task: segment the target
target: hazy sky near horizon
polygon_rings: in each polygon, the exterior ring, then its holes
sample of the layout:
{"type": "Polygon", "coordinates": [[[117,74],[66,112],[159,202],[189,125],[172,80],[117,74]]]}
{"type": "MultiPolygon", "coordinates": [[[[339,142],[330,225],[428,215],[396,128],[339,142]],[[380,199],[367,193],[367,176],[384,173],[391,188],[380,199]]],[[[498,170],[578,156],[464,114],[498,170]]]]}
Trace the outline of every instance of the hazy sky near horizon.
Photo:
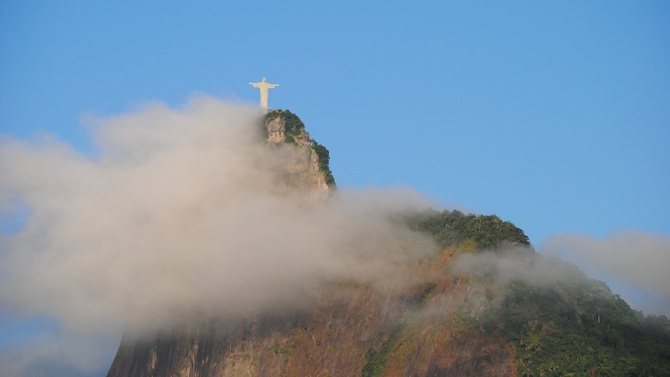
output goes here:
{"type": "MultiPolygon", "coordinates": [[[[340,188],[408,186],[420,191],[446,207],[499,216],[523,228],[533,244],[571,259],[563,245],[574,245],[573,253],[607,246],[621,234],[632,234],[654,248],[650,255],[643,249],[619,252],[643,262],[649,256],[666,263],[670,236],[670,20],[670,3],[664,1],[468,2],[432,1],[420,3],[343,1],[332,3],[304,1],[176,2],[64,2],[10,0],[0,3],[0,135],[33,140],[45,133],[70,144],[80,153],[96,153],[82,118],[128,114],[147,102],[160,101],[175,109],[184,106],[194,94],[203,93],[231,102],[257,104],[259,91],[248,84],[263,79],[281,85],[270,91],[269,106],[297,113],[315,139],[330,149],[332,171],[340,188]]],[[[625,257],[618,257],[619,265],[604,268],[601,279],[622,276],[612,272],[631,264],[625,257]]],[[[17,218],[2,218],[0,229],[13,228],[17,218]]],[[[586,270],[599,263],[575,257],[586,270]]],[[[640,275],[649,263],[638,263],[640,275]]]]}

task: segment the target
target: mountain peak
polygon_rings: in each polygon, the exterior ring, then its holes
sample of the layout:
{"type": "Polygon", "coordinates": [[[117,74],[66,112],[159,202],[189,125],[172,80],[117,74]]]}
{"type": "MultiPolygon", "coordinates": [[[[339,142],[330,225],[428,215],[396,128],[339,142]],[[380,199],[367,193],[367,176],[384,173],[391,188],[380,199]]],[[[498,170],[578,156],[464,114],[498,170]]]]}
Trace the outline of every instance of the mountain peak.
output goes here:
{"type": "MultiPolygon", "coordinates": [[[[633,310],[603,283],[590,279],[574,265],[534,253],[523,230],[497,216],[465,214],[458,211],[412,211],[408,215],[392,217],[393,227],[370,236],[384,239],[385,243],[367,240],[365,231],[355,235],[364,242],[342,245],[343,256],[356,262],[347,268],[360,268],[356,263],[367,263],[392,272],[392,278],[383,281],[376,275],[354,274],[347,278],[328,280],[324,275],[308,280],[312,283],[325,282],[317,289],[294,286],[306,296],[297,303],[279,304],[270,310],[235,310],[197,315],[147,336],[127,330],[107,376],[219,377],[224,376],[412,376],[657,375],[670,375],[670,323],[666,317],[647,317],[633,310]],[[382,250],[366,255],[370,248],[386,248],[393,242],[403,244],[402,252],[425,248],[433,254],[411,260],[382,250]]],[[[277,176],[286,187],[325,193],[336,186],[328,165],[329,151],[312,139],[299,118],[288,110],[270,110],[265,116],[262,127],[267,147],[282,156],[277,176]]],[[[239,295],[254,295],[253,289],[241,285],[239,295]]],[[[309,258],[313,249],[300,255],[309,258]]],[[[371,222],[377,227],[380,218],[371,222]]]]}

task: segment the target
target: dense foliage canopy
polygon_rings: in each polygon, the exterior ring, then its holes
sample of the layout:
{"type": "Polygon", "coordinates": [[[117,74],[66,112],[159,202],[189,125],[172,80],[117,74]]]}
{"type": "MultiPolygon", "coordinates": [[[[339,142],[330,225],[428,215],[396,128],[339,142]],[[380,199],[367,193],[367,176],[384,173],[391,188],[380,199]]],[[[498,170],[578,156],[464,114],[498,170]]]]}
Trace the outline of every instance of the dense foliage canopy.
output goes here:
{"type": "MultiPolygon", "coordinates": [[[[670,376],[670,321],[664,316],[646,316],[632,309],[623,299],[612,293],[605,283],[590,279],[574,265],[564,262],[554,262],[555,275],[563,278],[531,282],[521,279],[498,281],[490,279],[495,272],[490,269],[482,269],[470,277],[472,285],[485,293],[482,298],[488,302],[478,310],[462,310],[462,320],[466,327],[482,336],[501,339],[514,349],[518,375],[526,376],[670,376]]],[[[519,253],[518,249],[499,247],[505,243],[529,245],[528,239],[520,228],[495,216],[466,215],[458,211],[431,212],[412,216],[410,226],[433,236],[441,247],[455,247],[470,242],[468,250],[475,252],[491,251],[497,254],[519,253]]],[[[522,260],[546,264],[548,258],[528,249],[522,260]]]]}
{"type": "Polygon", "coordinates": [[[441,247],[456,246],[468,240],[474,241],[476,248],[482,250],[498,249],[505,241],[514,245],[529,245],[529,241],[524,232],[509,221],[502,221],[497,215],[483,215],[465,214],[457,210],[445,210],[442,212],[432,211],[415,215],[410,220],[410,226],[414,229],[431,234],[441,247]]]}

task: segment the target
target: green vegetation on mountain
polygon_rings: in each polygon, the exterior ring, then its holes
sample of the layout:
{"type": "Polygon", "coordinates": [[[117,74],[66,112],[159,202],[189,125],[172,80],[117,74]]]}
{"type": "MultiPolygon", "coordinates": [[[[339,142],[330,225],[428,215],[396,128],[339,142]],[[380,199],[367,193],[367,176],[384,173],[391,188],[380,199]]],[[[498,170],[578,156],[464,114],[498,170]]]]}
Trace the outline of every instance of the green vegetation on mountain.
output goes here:
{"type": "Polygon", "coordinates": [[[464,214],[457,210],[445,210],[441,212],[431,211],[419,214],[410,219],[410,225],[413,229],[428,233],[436,240],[441,247],[457,246],[467,241],[471,244],[470,247],[480,250],[488,250],[498,248],[505,242],[515,245],[529,245],[529,241],[524,232],[509,221],[502,221],[497,215],[484,215],[464,214]]]}
{"type": "Polygon", "coordinates": [[[551,286],[538,286],[512,280],[504,289],[504,300],[498,305],[491,305],[479,315],[477,321],[470,321],[471,328],[489,336],[502,339],[514,346],[519,376],[581,376],[593,374],[597,376],[670,376],[670,324],[665,316],[645,316],[640,312],[632,310],[623,299],[606,291],[605,285],[583,277],[582,281],[561,282],[551,286]]]}
{"type": "Polygon", "coordinates": [[[381,343],[379,350],[372,347],[368,348],[365,354],[366,363],[362,370],[362,377],[379,377],[384,370],[385,370],[389,355],[396,343],[402,330],[405,328],[404,324],[399,324],[386,340],[381,343]]]}
{"type": "Polygon", "coordinates": [[[305,125],[304,124],[297,115],[293,114],[290,110],[283,110],[282,114],[285,120],[285,131],[287,135],[299,136],[305,129],[305,125]]]}
{"type": "Polygon", "coordinates": [[[321,171],[324,175],[326,182],[329,187],[335,187],[335,182],[334,177],[330,169],[329,164],[330,158],[328,149],[322,145],[315,141],[313,141],[312,146],[318,157],[318,161],[319,167],[321,171]]]}
{"type": "Polygon", "coordinates": [[[554,277],[532,282],[513,276],[501,281],[495,281],[495,266],[482,268],[471,275],[472,292],[486,292],[478,299],[473,295],[472,301],[480,301],[477,309],[463,307],[460,313],[462,322],[470,331],[493,340],[502,340],[514,349],[518,376],[670,376],[670,322],[666,316],[644,316],[641,312],[633,310],[623,299],[612,293],[605,283],[590,279],[575,266],[565,262],[553,261],[548,262],[549,258],[535,253],[529,248],[525,251],[500,246],[511,244],[530,246],[524,232],[511,223],[500,220],[497,216],[465,215],[458,211],[432,212],[413,216],[410,222],[411,228],[431,234],[442,247],[456,247],[468,244],[467,250],[477,253],[487,250],[499,255],[507,253],[510,257],[507,261],[526,261],[529,265],[550,264],[554,277]]]}

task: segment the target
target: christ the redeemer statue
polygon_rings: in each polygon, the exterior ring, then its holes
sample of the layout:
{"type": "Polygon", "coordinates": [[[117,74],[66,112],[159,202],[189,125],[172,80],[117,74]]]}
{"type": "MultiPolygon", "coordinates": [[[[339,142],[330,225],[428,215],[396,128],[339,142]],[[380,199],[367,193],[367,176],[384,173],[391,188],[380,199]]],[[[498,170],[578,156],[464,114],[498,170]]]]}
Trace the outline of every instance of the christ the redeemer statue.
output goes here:
{"type": "Polygon", "coordinates": [[[268,109],[268,90],[274,88],[280,84],[271,84],[266,82],[266,78],[264,77],[261,82],[253,83],[248,83],[253,86],[260,89],[260,105],[262,109],[268,109]]]}

